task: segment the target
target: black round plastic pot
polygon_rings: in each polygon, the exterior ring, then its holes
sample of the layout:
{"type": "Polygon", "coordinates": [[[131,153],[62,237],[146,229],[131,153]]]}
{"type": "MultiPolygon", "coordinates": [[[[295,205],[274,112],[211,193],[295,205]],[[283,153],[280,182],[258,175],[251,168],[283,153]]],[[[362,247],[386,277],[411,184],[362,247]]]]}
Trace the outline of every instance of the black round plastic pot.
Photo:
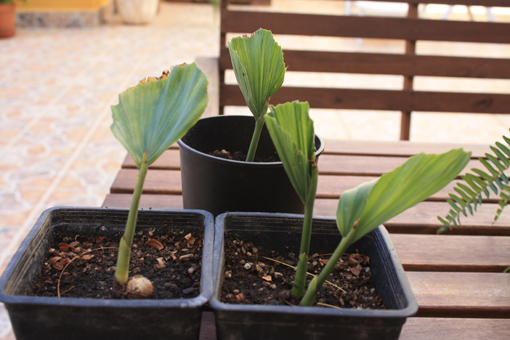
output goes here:
{"type": "Polygon", "coordinates": [[[212,215],[206,211],[178,210],[160,210],[140,211],[137,224],[137,233],[150,233],[157,235],[176,233],[182,234],[200,230],[204,236],[201,270],[200,295],[192,298],[176,299],[101,299],[44,297],[27,295],[31,290],[33,278],[44,260],[53,234],[57,232],[73,237],[79,234],[88,234],[121,238],[129,211],[122,209],[79,208],[49,208],[41,215],[0,278],[0,301],[4,303],[10,318],[16,339],[21,340],[57,340],[124,339],[128,340],[151,339],[180,339],[197,340],[199,336],[202,310],[212,293],[212,254],[214,221],[212,215]]]}
{"type": "MultiPolygon", "coordinates": [[[[387,231],[383,226],[366,235],[350,247],[349,252],[358,250],[370,258],[370,266],[374,285],[387,308],[383,310],[362,310],[346,308],[339,309],[323,307],[310,307],[279,305],[230,304],[221,302],[221,287],[225,271],[224,240],[228,235],[277,251],[298,253],[303,220],[302,216],[286,214],[238,213],[225,213],[216,217],[213,263],[214,292],[209,304],[215,312],[217,340],[237,340],[274,339],[285,340],[308,339],[324,340],[335,339],[355,340],[372,339],[394,340],[398,339],[406,319],[417,312],[418,306],[406,276],[387,231]]],[[[332,253],[341,239],[334,218],[314,218],[310,252],[322,254],[332,253]]]]}
{"type": "MultiPolygon", "coordinates": [[[[246,153],[249,147],[255,124],[253,116],[214,116],[200,119],[178,143],[180,152],[181,175],[182,181],[183,203],[185,209],[200,209],[208,211],[215,215],[228,211],[269,212],[303,213],[304,207],[291,184],[281,162],[250,162],[231,160],[213,156],[209,154],[215,150],[242,151],[246,153]]],[[[257,150],[257,157],[278,157],[272,141],[265,126],[262,132],[257,150]]],[[[324,148],[321,138],[315,136],[317,158],[322,152],[324,148]]]]}

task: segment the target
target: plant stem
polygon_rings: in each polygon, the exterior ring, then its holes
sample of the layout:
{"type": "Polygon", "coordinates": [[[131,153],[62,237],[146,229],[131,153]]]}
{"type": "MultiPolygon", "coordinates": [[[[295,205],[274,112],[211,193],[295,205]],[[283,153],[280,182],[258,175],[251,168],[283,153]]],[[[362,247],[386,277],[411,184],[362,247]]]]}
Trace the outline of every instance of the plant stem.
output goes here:
{"type": "Polygon", "coordinates": [[[116,281],[122,285],[127,283],[129,274],[130,254],[132,244],[135,232],[138,213],[138,209],[143,187],[144,182],[148,168],[147,151],[144,154],[142,162],[139,170],[130,208],[124,234],[120,241],[115,276],[116,281]]]}
{"type": "Polygon", "coordinates": [[[304,294],[307,272],[308,256],[310,245],[313,217],[313,212],[318,180],[318,171],[317,166],[314,166],[307,198],[305,204],[305,208],[301,240],[299,260],[296,271],[295,278],[292,290],[292,295],[299,298],[304,294]]]}
{"type": "Polygon", "coordinates": [[[253,162],[255,157],[256,152],[262,129],[264,125],[265,121],[262,115],[262,118],[257,120],[256,121],[255,127],[250,144],[248,152],[246,159],[247,162],[253,162]]]}
{"type": "Polygon", "coordinates": [[[314,277],[300,303],[300,305],[305,306],[311,306],[315,299],[318,290],[326,280],[333,270],[341,257],[352,243],[355,233],[355,227],[343,238],[328,261],[326,265],[321,271],[318,276],[314,277]]]}

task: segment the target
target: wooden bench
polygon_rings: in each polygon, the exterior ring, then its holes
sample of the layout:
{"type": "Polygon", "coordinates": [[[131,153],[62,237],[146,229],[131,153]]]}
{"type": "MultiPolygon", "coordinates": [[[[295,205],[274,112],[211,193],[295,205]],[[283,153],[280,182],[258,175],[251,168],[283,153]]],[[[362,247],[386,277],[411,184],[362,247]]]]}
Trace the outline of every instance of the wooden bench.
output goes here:
{"type": "MultiPolygon", "coordinates": [[[[287,83],[270,99],[273,104],[296,100],[308,101],[312,109],[331,109],[352,110],[354,116],[361,110],[381,112],[401,112],[400,140],[410,140],[412,112],[429,113],[510,113],[510,93],[483,92],[477,82],[469,82],[465,89],[451,88],[448,84],[448,78],[482,79],[510,79],[510,22],[449,21],[441,20],[441,16],[419,16],[418,7],[429,3],[418,0],[393,0],[408,5],[407,17],[396,17],[384,12],[379,16],[356,16],[292,13],[285,13],[228,5],[224,2],[221,9],[221,33],[219,67],[220,71],[220,115],[227,106],[244,106],[245,102],[236,84],[226,74],[232,67],[226,43],[233,35],[248,34],[262,28],[271,30],[281,41],[288,70],[286,79],[296,74],[297,81],[287,83]],[[363,39],[382,40],[392,43],[395,48],[387,53],[371,52],[358,43],[363,39]],[[477,55],[464,55],[462,47],[455,50],[456,55],[448,55],[449,46],[460,43],[466,46],[470,43],[482,43],[477,55]],[[388,79],[360,87],[353,78],[345,77],[346,74],[361,74],[388,79]],[[317,72],[319,77],[331,79],[331,82],[312,84],[300,82],[300,72],[317,72]],[[491,55],[491,44],[509,47],[508,52],[501,55],[491,55]]],[[[433,4],[495,6],[510,8],[510,2],[506,0],[435,0],[433,4]]],[[[296,1],[297,8],[304,1],[296,1]]]]}
{"type": "MultiPolygon", "coordinates": [[[[496,210],[496,203],[486,201],[475,218],[465,219],[462,228],[440,235],[434,234],[441,225],[436,216],[445,214],[449,208],[445,201],[448,188],[385,224],[389,231],[419,304],[419,313],[405,324],[401,339],[452,339],[460,337],[471,339],[493,338],[498,339],[510,338],[510,275],[501,272],[510,264],[510,213],[504,213],[498,222],[493,223],[492,219],[496,210]]],[[[377,176],[401,164],[410,156],[420,152],[443,152],[459,145],[432,144],[405,142],[370,142],[325,140],[326,150],[319,160],[320,177],[315,215],[334,216],[339,196],[346,189],[377,176]]],[[[149,168],[140,206],[144,209],[168,208],[175,209],[182,208],[182,203],[178,149],[174,146],[149,168]]],[[[129,207],[137,173],[131,158],[127,157],[104,202],[105,207],[129,207]]],[[[202,339],[215,339],[212,313],[205,313],[202,339]]],[[[465,148],[473,151],[473,165],[477,166],[475,157],[483,155],[488,146],[468,145],[465,148]]]]}

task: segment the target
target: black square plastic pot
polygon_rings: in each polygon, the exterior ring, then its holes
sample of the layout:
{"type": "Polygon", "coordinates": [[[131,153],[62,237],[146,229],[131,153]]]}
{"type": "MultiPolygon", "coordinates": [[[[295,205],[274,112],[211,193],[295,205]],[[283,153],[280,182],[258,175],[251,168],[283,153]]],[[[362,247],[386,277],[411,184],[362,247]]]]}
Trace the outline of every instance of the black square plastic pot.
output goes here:
{"type": "Polygon", "coordinates": [[[212,294],[212,254],[214,231],[214,221],[212,215],[206,211],[180,210],[156,210],[140,211],[137,226],[137,233],[152,231],[156,235],[166,234],[171,230],[188,233],[194,230],[201,230],[204,236],[201,269],[200,293],[197,297],[186,299],[151,299],[129,300],[26,296],[25,290],[31,290],[31,284],[36,273],[39,269],[48,249],[53,233],[58,232],[71,235],[84,234],[121,238],[129,210],[117,209],[85,208],[52,208],[43,212],[7,267],[0,279],[0,301],[4,303],[9,315],[17,340],[51,340],[137,339],[198,339],[200,327],[202,309],[212,294]]]}
{"type": "MultiPolygon", "coordinates": [[[[185,209],[201,209],[211,212],[215,216],[228,211],[304,213],[304,206],[294,189],[280,161],[272,162],[249,162],[226,159],[210,155],[214,150],[240,151],[247,152],[249,147],[255,124],[255,119],[251,116],[213,116],[200,119],[178,143],[179,147],[182,185],[183,205],[185,209]]],[[[259,142],[256,155],[264,158],[271,157],[279,159],[277,152],[267,130],[264,125],[259,142]]],[[[317,158],[324,149],[323,141],[316,136],[315,141],[317,158]]]]}
{"type": "MultiPolygon", "coordinates": [[[[224,238],[226,234],[275,250],[299,252],[302,219],[302,215],[280,214],[225,213],[216,218],[213,272],[215,286],[213,296],[210,302],[216,316],[217,340],[226,340],[277,339],[281,340],[312,339],[398,339],[403,325],[407,318],[416,313],[418,306],[389,236],[385,228],[381,226],[355,243],[348,251],[356,250],[370,257],[370,266],[373,282],[387,309],[381,310],[337,309],[322,307],[298,307],[290,306],[229,304],[220,302],[220,296],[224,267],[224,238]]],[[[313,233],[310,253],[332,253],[341,239],[335,220],[323,218],[313,220],[313,233]]]]}

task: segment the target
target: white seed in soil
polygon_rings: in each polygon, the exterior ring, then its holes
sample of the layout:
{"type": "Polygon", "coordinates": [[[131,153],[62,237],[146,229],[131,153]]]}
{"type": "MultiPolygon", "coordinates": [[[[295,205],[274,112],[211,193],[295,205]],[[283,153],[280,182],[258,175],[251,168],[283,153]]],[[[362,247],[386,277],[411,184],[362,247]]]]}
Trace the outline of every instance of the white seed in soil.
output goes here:
{"type": "Polygon", "coordinates": [[[244,267],[246,270],[250,270],[252,268],[253,264],[254,263],[249,262],[245,264],[244,267]]]}
{"type": "Polygon", "coordinates": [[[126,292],[128,297],[134,299],[141,298],[141,299],[145,298],[149,298],[153,293],[154,288],[150,280],[140,275],[136,275],[128,281],[126,288],[126,292]]]}

